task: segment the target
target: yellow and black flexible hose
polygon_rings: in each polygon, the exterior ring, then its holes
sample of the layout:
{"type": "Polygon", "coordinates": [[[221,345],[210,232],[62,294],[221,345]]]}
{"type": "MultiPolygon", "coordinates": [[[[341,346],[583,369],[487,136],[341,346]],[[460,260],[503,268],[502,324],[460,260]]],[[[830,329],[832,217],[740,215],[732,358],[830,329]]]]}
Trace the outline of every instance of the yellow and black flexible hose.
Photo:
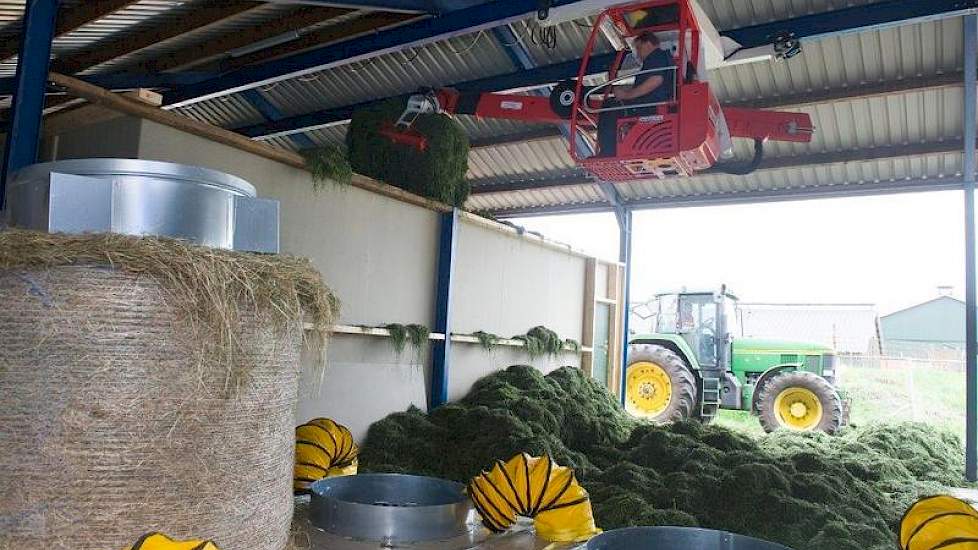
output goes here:
{"type": "Polygon", "coordinates": [[[515,523],[518,516],[533,518],[537,536],[553,542],[573,542],[586,540],[601,532],[595,525],[589,497],[586,491],[578,483],[572,469],[555,464],[549,456],[535,457],[522,453],[505,462],[499,461],[488,471],[484,471],[469,482],[467,491],[475,507],[482,517],[484,525],[493,532],[505,531],[515,523]]]}
{"type": "Polygon", "coordinates": [[[128,550],[219,550],[216,544],[211,541],[199,540],[178,541],[158,532],[150,532],[139,538],[128,550]]]}
{"type": "Polygon", "coordinates": [[[358,448],[349,430],[345,427],[329,419],[319,417],[296,428],[296,448],[293,487],[296,494],[308,493],[311,484],[323,478],[357,474],[358,448]]]}
{"type": "Polygon", "coordinates": [[[908,509],[900,523],[900,550],[930,550],[940,548],[946,548],[956,550],[978,550],[978,513],[971,504],[950,496],[933,496],[918,500],[908,509]]]}

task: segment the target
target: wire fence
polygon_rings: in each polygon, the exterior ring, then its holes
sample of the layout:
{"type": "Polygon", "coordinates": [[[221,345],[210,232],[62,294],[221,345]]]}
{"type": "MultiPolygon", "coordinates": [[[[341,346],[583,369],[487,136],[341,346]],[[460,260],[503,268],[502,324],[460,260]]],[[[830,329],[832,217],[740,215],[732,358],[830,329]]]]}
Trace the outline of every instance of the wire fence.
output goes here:
{"type": "Polygon", "coordinates": [[[917,358],[863,355],[840,356],[839,377],[838,385],[851,401],[851,423],[858,426],[871,423],[911,421],[923,422],[954,431],[963,437],[965,426],[965,383],[964,360],[938,356],[927,358],[917,358]]]}

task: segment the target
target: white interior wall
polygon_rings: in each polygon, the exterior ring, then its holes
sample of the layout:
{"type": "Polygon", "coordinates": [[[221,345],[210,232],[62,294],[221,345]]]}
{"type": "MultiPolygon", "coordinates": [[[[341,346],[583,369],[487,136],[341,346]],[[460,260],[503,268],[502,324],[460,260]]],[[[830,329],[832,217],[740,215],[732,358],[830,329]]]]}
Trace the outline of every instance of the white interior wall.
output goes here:
{"type": "MultiPolygon", "coordinates": [[[[328,185],[316,192],[309,173],[150,121],[126,118],[112,121],[113,136],[126,138],[100,139],[101,125],[57,136],[59,146],[44,148],[59,159],[92,156],[122,156],[198,165],[227,172],[253,183],[261,197],[280,200],[282,252],[310,258],[342,302],[340,323],[358,325],[395,323],[433,325],[439,214],[354,187],[328,185]]],[[[584,258],[508,233],[462,222],[458,237],[453,315],[454,333],[470,333],[481,329],[507,338],[542,323],[566,338],[581,339],[584,296],[584,258]]],[[[326,374],[322,379],[305,357],[297,421],[325,415],[347,425],[359,440],[372,422],[413,405],[425,409],[430,375],[427,357],[418,359],[409,348],[398,357],[387,338],[336,333],[331,341],[326,374]]],[[[564,364],[580,366],[579,356],[567,352],[560,357],[531,360],[518,348],[499,347],[489,354],[476,345],[456,342],[453,346],[449,385],[450,400],[464,395],[477,378],[515,363],[530,363],[547,372],[564,364]]]]}

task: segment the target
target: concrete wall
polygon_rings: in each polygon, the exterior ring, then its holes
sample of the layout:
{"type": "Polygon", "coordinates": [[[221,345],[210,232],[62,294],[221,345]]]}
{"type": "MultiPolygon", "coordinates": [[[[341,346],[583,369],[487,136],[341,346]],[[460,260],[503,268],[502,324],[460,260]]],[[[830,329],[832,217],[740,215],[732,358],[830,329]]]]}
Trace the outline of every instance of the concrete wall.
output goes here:
{"type": "MultiPolygon", "coordinates": [[[[328,186],[316,192],[308,173],[149,121],[124,118],[59,135],[56,148],[50,139],[43,150],[59,159],[95,156],[122,156],[197,165],[224,171],[243,178],[256,186],[259,196],[280,200],[282,252],[309,257],[342,302],[340,323],[350,325],[377,325],[395,323],[432,325],[439,217],[435,212],[353,187],[328,186]],[[100,139],[109,130],[112,137],[100,139]]],[[[484,330],[506,338],[544,324],[566,338],[582,338],[585,258],[516,235],[464,222],[458,237],[453,317],[456,334],[484,330]]],[[[387,338],[361,335],[336,334],[331,341],[326,374],[314,371],[311,357],[305,357],[297,421],[325,415],[347,425],[359,439],[373,421],[411,406],[426,407],[429,370],[427,357],[417,357],[410,349],[397,356],[387,338]]],[[[475,380],[493,371],[517,363],[531,362],[520,349],[499,347],[489,354],[474,344],[454,343],[449,378],[451,400],[464,395],[475,380]]],[[[569,353],[556,358],[532,361],[545,372],[565,364],[580,366],[580,357],[569,353]]]]}

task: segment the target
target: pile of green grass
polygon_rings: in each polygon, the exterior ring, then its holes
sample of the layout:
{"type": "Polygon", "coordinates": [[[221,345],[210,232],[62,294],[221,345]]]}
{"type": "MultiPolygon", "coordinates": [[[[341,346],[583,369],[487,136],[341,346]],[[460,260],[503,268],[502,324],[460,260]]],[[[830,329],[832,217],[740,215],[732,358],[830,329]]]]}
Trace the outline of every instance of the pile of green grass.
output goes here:
{"type": "Polygon", "coordinates": [[[797,549],[891,549],[896,526],[907,505],[920,496],[941,492],[947,486],[960,484],[963,464],[960,440],[955,436],[917,423],[845,431],[840,435],[778,433],[756,439],[719,427],[687,422],[661,428],[630,419],[606,390],[574,368],[561,368],[546,376],[532,367],[516,366],[479,380],[465,398],[425,414],[416,409],[391,415],[371,426],[359,458],[362,470],[413,473],[466,481],[494,462],[522,452],[551,455],[558,463],[572,467],[591,496],[597,525],[605,530],[632,525],[686,525],[722,529],[779,542],[797,549]]]}
{"type": "Polygon", "coordinates": [[[354,171],[429,198],[460,207],[465,204],[471,189],[465,178],[468,168],[469,141],[466,134],[459,124],[446,115],[420,115],[411,127],[427,139],[427,147],[423,151],[394,142],[379,132],[384,125],[396,122],[405,108],[404,99],[390,99],[370,105],[353,113],[347,136],[348,159],[354,171]]]}

